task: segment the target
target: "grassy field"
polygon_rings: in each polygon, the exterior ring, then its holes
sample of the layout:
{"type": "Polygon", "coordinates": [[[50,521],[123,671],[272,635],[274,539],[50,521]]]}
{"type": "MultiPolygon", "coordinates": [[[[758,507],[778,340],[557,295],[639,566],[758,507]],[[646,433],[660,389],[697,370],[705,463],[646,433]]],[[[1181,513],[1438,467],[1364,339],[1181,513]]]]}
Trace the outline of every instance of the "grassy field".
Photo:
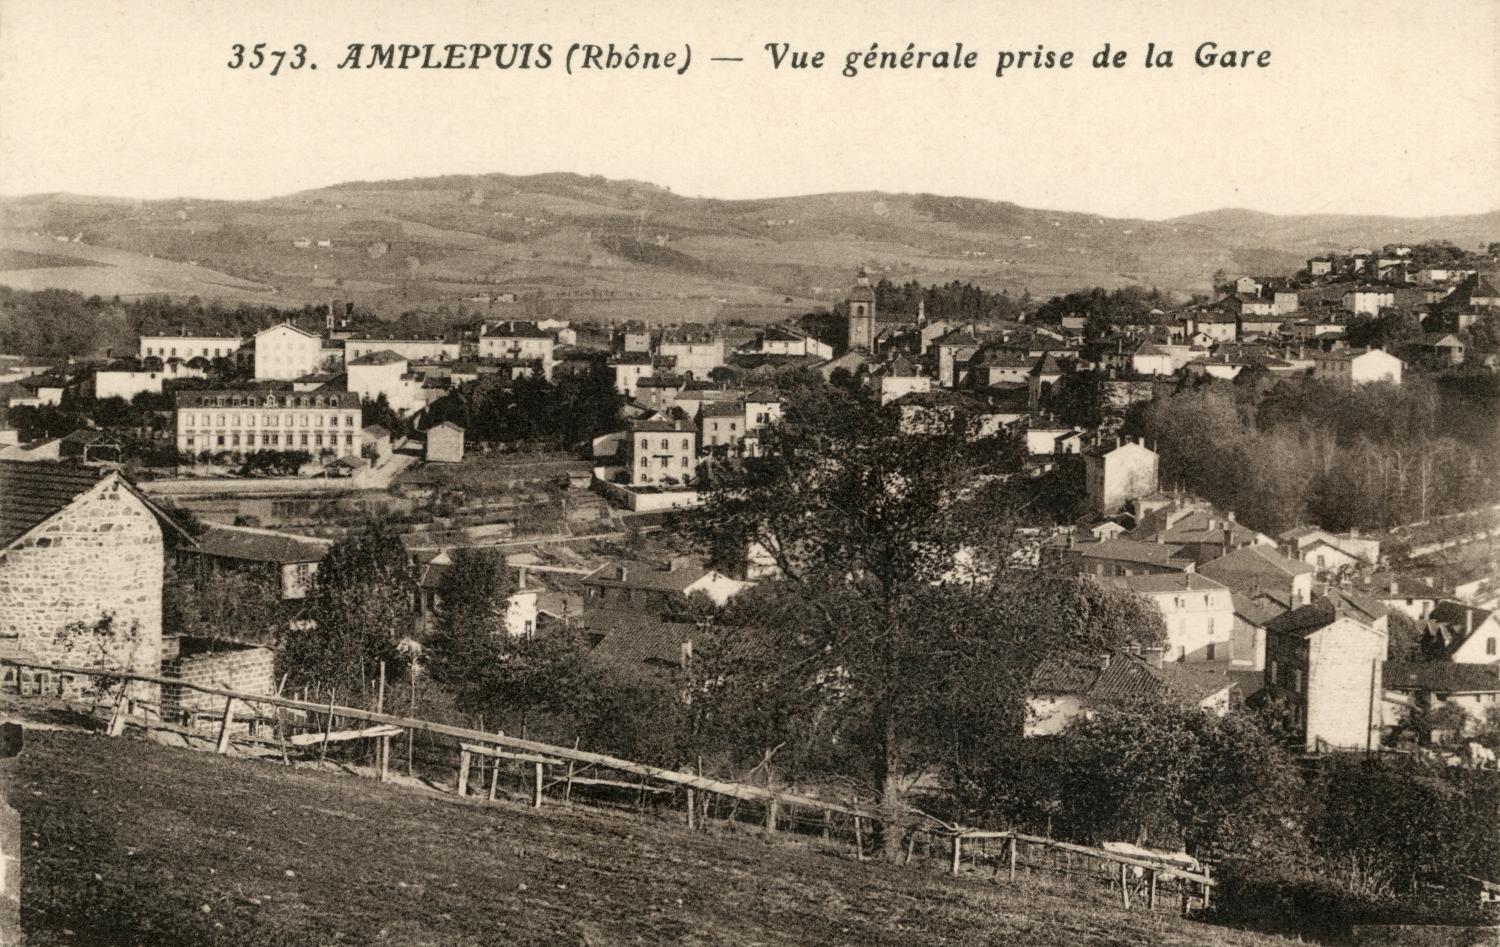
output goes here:
{"type": "Polygon", "coordinates": [[[535,812],[513,803],[484,803],[342,776],[74,732],[32,730],[11,799],[22,815],[23,917],[31,944],[278,945],[334,944],[453,945],[540,943],[597,945],[634,943],[747,944],[1270,945],[1278,939],[1109,906],[1104,889],[1072,891],[1035,881],[999,886],[986,881],[948,879],[936,870],[855,863],[849,855],[793,843],[699,834],[633,815],[552,807],[535,812]]]}

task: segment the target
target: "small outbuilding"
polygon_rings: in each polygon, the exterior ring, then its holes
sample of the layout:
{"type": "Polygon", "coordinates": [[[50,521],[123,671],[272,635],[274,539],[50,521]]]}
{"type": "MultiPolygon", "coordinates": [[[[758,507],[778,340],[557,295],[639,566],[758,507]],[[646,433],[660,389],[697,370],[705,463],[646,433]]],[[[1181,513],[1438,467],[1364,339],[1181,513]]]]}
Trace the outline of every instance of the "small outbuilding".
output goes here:
{"type": "Polygon", "coordinates": [[[465,428],[451,422],[446,421],[426,431],[426,460],[430,463],[458,463],[462,461],[464,453],[465,428]]]}

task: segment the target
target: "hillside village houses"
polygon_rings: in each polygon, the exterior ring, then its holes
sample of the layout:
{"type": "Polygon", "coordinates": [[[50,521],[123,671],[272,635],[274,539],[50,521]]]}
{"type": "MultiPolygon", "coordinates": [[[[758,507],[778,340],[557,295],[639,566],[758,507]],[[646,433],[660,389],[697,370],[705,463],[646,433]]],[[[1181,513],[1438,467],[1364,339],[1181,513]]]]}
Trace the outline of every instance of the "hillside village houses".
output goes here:
{"type": "MultiPolygon", "coordinates": [[[[1469,328],[1500,316],[1500,300],[1487,276],[1434,267],[1406,269],[1372,252],[1367,264],[1328,254],[1296,276],[1236,279],[1231,292],[1098,335],[1081,319],[1045,326],[1018,320],[926,319],[925,301],[906,313],[886,311],[879,288],[863,270],[840,304],[846,339],[819,339],[803,325],[719,326],[628,324],[591,330],[554,321],[477,322],[441,338],[273,325],[246,339],[160,335],[140,338],[138,363],[48,367],[8,396],[56,405],[74,391],[105,397],[170,392],[174,446],[187,457],[304,450],[316,457],[358,457],[363,451],[433,468],[469,465],[478,449],[456,423],[430,424],[423,414],[436,397],[482,378],[501,385],[530,371],[549,379],[603,365],[623,401],[618,430],[595,440],[590,461],[596,490],[627,515],[691,504],[715,468],[760,452],[760,433],[785,411],[776,371],[806,368],[899,412],[906,432],[920,437],[924,420],[961,409],[983,419],[985,433],[1015,434],[1028,459],[1016,477],[1079,475],[1088,510],[1078,521],[1036,541],[1049,561],[1151,600],[1163,617],[1168,641],[1162,652],[1110,655],[1085,668],[1047,668],[1034,679],[1035,733],[1052,732],[1080,714],[1142,695],[1163,695],[1220,712],[1240,703],[1286,702],[1302,750],[1375,746],[1410,708],[1454,693],[1483,702],[1488,678],[1406,666],[1496,665],[1500,624],[1482,576],[1429,585],[1394,568],[1378,537],[1305,526],[1271,537],[1204,501],[1162,488],[1170,473],[1151,446],[1120,434],[1125,409],[1186,384],[1228,382],[1250,371],[1321,378],[1340,384],[1401,384],[1404,375],[1474,362],[1469,328]],[[1352,320],[1408,307],[1422,319],[1424,334],[1387,350],[1350,345],[1352,320]],[[1106,419],[1086,426],[1053,417],[1056,393],[1078,377],[1097,381],[1106,419]],[[1388,656],[1388,613],[1398,611],[1420,624],[1421,656],[1388,656]],[[426,446],[425,458],[372,422],[368,407],[381,396],[426,446]],[[253,359],[254,383],[219,384],[220,359],[253,359]]],[[[647,663],[681,660],[692,633],[651,612],[699,591],[722,603],[747,582],[701,563],[593,562],[577,578],[590,641],[647,663]]],[[[315,584],[322,540],[218,524],[181,558],[206,571],[240,569],[279,576],[281,596],[294,604],[315,584]]],[[[448,558],[427,550],[413,600],[430,617],[448,558]]],[[[546,586],[516,603],[513,634],[533,634],[548,613],[546,586]]],[[[42,471],[64,446],[8,444],[42,471]]],[[[59,510],[107,480],[96,463],[76,494],[58,497],[59,510]]],[[[142,502],[121,480],[119,503],[142,502]]]]}

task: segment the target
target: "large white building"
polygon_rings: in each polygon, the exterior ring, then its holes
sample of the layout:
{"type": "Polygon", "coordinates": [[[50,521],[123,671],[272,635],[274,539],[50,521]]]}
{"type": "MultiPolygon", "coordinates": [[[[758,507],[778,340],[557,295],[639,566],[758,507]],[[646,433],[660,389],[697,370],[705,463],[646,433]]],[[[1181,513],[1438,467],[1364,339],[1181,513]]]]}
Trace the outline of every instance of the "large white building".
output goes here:
{"type": "Polygon", "coordinates": [[[541,374],[550,380],[553,372],[556,340],[553,336],[539,329],[533,322],[511,321],[483,325],[478,343],[479,355],[483,358],[495,359],[510,362],[539,361],[541,374]]]}
{"type": "Polygon", "coordinates": [[[711,330],[682,328],[664,330],[657,347],[657,355],[674,359],[675,372],[699,380],[707,379],[714,368],[724,366],[726,357],[726,345],[724,339],[714,334],[711,330]]]}
{"type": "Polygon", "coordinates": [[[139,338],[139,355],[141,359],[156,358],[164,361],[175,358],[185,361],[198,357],[210,359],[231,357],[241,349],[243,342],[239,337],[171,335],[143,336],[139,338]]]}
{"type": "Polygon", "coordinates": [[[358,396],[349,391],[304,392],[259,387],[246,389],[182,391],[177,394],[176,431],[177,449],[185,454],[222,453],[244,455],[260,450],[287,451],[304,450],[315,456],[358,456],[361,445],[362,419],[358,396]]]}
{"type": "Polygon", "coordinates": [[[445,341],[441,339],[349,339],[344,342],[344,356],[346,364],[368,355],[385,351],[393,352],[410,361],[427,361],[442,362],[459,360],[461,351],[460,343],[445,341]]]}
{"type": "Polygon", "coordinates": [[[1229,661],[1232,657],[1234,629],[1234,609],[1231,590],[1219,582],[1191,572],[1176,574],[1152,574],[1101,578],[1099,582],[1146,597],[1155,604],[1163,617],[1166,634],[1166,660],[1181,662],[1229,661]]]}
{"type": "Polygon", "coordinates": [[[165,382],[179,379],[204,377],[205,371],[191,367],[184,360],[171,360],[165,362],[159,369],[139,368],[132,366],[107,366],[96,371],[92,383],[94,398],[101,399],[118,397],[128,401],[142,393],[160,394],[165,382]]]}
{"type": "Polygon", "coordinates": [[[421,410],[427,403],[423,381],[410,373],[407,359],[391,350],[382,350],[353,359],[346,364],[347,389],[356,394],[365,402],[373,402],[383,394],[391,408],[400,414],[408,414],[421,410]]]}
{"type": "Polygon", "coordinates": [[[254,379],[259,380],[291,380],[319,371],[323,357],[321,336],[286,323],[282,323],[259,332],[254,339],[254,379]]]}

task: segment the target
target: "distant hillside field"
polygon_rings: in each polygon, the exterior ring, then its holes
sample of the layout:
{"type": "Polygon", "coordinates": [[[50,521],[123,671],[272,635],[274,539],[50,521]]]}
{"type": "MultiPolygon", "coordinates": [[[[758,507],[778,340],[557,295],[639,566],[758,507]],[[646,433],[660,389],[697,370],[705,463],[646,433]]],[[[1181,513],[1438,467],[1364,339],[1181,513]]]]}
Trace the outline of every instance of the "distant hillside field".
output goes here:
{"type": "Polygon", "coordinates": [[[789,307],[803,311],[841,300],[860,266],[899,282],[971,281],[987,289],[1046,296],[1083,288],[1143,285],[1181,293],[1208,289],[1214,271],[1278,273],[1296,269],[1307,256],[1354,245],[1443,238],[1469,247],[1500,238],[1500,213],[1426,219],[1324,216],[1285,217],[1240,210],[1221,210],[1159,222],[1020,207],[1012,203],[926,194],[851,192],[738,201],[685,197],[651,184],[569,174],[514,176],[496,174],[350,183],[259,201],[129,201],[43,194],[0,201],[0,248],[85,257],[94,247],[129,252],[103,274],[69,266],[4,269],[0,283],[28,288],[53,285],[89,292],[163,292],[227,296],[272,290],[293,304],[344,297],[381,312],[463,305],[476,312],[500,310],[486,298],[513,291],[558,301],[580,319],[727,320],[739,310],[789,307]]]}
{"type": "Polygon", "coordinates": [[[456,947],[485,944],[950,945],[1270,945],[1290,942],[1182,920],[1165,910],[1152,914],[1115,908],[1104,889],[1071,892],[1034,880],[998,885],[989,880],[951,880],[935,869],[864,863],[795,843],[700,834],[634,817],[553,806],[536,812],[512,803],[489,804],[356,779],[82,733],[30,730],[11,799],[22,818],[24,924],[30,945],[300,945],[337,943],[456,947]]]}

